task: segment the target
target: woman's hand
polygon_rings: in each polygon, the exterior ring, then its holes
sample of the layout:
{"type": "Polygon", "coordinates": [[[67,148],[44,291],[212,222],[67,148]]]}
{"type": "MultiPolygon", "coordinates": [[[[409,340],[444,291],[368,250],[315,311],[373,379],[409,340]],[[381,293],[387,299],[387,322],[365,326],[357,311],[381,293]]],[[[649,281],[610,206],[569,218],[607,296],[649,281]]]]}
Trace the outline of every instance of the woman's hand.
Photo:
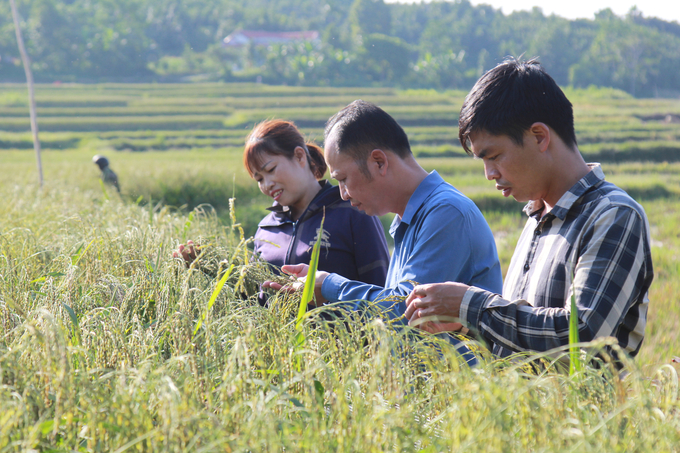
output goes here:
{"type": "Polygon", "coordinates": [[[186,245],[180,244],[177,250],[173,252],[173,258],[182,258],[187,268],[196,260],[197,256],[197,252],[200,248],[199,244],[194,244],[193,240],[188,240],[186,245]]]}

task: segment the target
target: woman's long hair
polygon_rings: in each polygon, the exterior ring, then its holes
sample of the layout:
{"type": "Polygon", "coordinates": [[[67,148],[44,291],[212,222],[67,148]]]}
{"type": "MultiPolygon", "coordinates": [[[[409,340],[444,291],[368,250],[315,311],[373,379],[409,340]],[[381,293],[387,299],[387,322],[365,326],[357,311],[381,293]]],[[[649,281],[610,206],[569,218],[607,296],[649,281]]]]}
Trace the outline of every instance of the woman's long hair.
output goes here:
{"type": "Polygon", "coordinates": [[[267,120],[256,125],[246,139],[243,159],[245,167],[251,176],[263,163],[263,154],[282,155],[291,160],[294,156],[294,149],[299,146],[306,151],[310,169],[317,180],[322,179],[327,169],[322,149],[314,143],[306,143],[302,135],[293,122],[281,120],[267,120]]]}

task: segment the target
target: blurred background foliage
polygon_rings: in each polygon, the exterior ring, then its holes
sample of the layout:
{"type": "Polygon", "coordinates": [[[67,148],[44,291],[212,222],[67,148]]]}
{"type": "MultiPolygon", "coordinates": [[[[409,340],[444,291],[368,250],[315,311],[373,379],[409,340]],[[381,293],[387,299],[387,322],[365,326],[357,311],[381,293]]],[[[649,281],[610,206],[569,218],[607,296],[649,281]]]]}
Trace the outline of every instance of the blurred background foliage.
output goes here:
{"type": "MultiPolygon", "coordinates": [[[[381,0],[251,0],[245,3],[240,0],[19,0],[18,5],[35,76],[41,82],[261,81],[265,83],[307,86],[387,86],[415,88],[468,89],[481,74],[509,55],[537,56],[560,85],[577,87],[606,86],[621,89],[635,96],[677,96],[680,92],[680,24],[644,16],[635,8],[622,18],[605,8],[592,20],[569,20],[553,15],[545,16],[540,8],[506,15],[488,5],[473,6],[466,0],[408,4],[386,4],[381,0]],[[291,31],[319,31],[318,40],[225,48],[221,40],[236,30],[291,31]]],[[[0,6],[0,81],[23,81],[9,6],[5,1],[0,6]]]]}

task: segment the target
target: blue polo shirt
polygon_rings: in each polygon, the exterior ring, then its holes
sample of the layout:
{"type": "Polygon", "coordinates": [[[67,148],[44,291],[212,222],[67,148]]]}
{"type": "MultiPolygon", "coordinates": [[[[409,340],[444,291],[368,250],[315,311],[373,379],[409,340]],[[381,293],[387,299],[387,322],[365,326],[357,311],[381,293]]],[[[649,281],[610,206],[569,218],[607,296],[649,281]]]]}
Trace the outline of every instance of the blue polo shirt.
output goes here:
{"type": "Polygon", "coordinates": [[[493,235],[482,214],[474,203],[433,171],[421,182],[408,201],[403,217],[396,216],[390,228],[390,233],[394,239],[395,247],[389,266],[385,287],[378,286],[350,280],[337,274],[331,274],[323,281],[322,294],[329,302],[354,301],[348,308],[356,310],[361,308],[361,301],[375,301],[381,305],[390,318],[397,318],[404,314],[406,307],[405,302],[381,301],[392,296],[407,296],[415,284],[421,284],[451,281],[482,288],[497,294],[502,293],[502,276],[493,235]]]}

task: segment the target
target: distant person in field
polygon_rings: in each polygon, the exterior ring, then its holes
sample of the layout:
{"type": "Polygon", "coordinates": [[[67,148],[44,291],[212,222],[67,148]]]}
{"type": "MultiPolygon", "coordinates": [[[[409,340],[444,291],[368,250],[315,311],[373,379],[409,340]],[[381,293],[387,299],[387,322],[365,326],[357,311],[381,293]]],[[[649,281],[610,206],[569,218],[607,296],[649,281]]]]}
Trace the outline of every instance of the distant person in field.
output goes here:
{"type": "MultiPolygon", "coordinates": [[[[321,148],[312,143],[306,143],[301,133],[291,121],[271,120],[257,124],[247,138],[243,157],[245,167],[262,192],[274,200],[269,213],[260,223],[254,238],[254,252],[276,268],[310,262],[312,249],[319,234],[321,238],[318,268],[325,271],[336,273],[350,279],[374,285],[384,285],[389,261],[389,254],[382,225],[378,218],[362,213],[341,197],[339,188],[322,179],[327,169],[321,148]],[[325,218],[322,232],[320,225],[325,212],[325,218]]],[[[182,255],[188,261],[195,259],[195,251],[192,243],[188,247],[180,246],[177,256],[182,255]]]]}
{"type": "MultiPolygon", "coordinates": [[[[417,162],[411,151],[406,133],[390,115],[374,104],[359,100],[344,108],[327,122],[325,130],[325,153],[332,177],[338,181],[342,198],[369,215],[397,214],[389,230],[396,243],[385,284],[369,284],[331,272],[317,272],[315,294],[317,304],[342,301],[351,310],[361,310],[362,301],[377,301],[387,318],[401,318],[406,311],[405,298],[413,290],[413,283],[429,283],[450,280],[464,281],[492,292],[500,292],[502,285],[501,270],[492,233],[482,214],[472,201],[442,179],[436,171],[426,172],[417,162]]],[[[303,278],[308,271],[305,265],[283,266],[283,271],[303,278]]],[[[281,290],[281,285],[266,281],[266,286],[281,290]]]]}
{"type": "Polygon", "coordinates": [[[109,162],[107,158],[98,154],[93,157],[93,163],[97,165],[101,172],[100,176],[103,182],[108,185],[115,187],[118,193],[120,193],[120,188],[118,178],[117,176],[109,166],[109,162]]]}
{"type": "Polygon", "coordinates": [[[505,197],[512,196],[518,201],[527,203],[524,209],[528,219],[517,245],[506,276],[502,293],[454,279],[448,282],[417,286],[408,297],[406,315],[412,323],[427,317],[457,318],[461,323],[429,322],[420,326],[431,332],[458,330],[464,325],[480,333],[493,347],[493,353],[502,357],[521,351],[545,351],[569,344],[569,323],[572,288],[578,310],[579,340],[586,341],[608,336],[616,337],[620,347],[633,357],[639,352],[644,336],[648,303],[648,291],[653,278],[649,224],[643,208],[621,189],[605,180],[600,164],[586,164],[578,149],[575,135],[572,105],[554,81],[535,60],[523,62],[512,59],[504,62],[482,76],[465,99],[459,118],[459,138],[466,151],[483,161],[486,176],[505,197]]]}

